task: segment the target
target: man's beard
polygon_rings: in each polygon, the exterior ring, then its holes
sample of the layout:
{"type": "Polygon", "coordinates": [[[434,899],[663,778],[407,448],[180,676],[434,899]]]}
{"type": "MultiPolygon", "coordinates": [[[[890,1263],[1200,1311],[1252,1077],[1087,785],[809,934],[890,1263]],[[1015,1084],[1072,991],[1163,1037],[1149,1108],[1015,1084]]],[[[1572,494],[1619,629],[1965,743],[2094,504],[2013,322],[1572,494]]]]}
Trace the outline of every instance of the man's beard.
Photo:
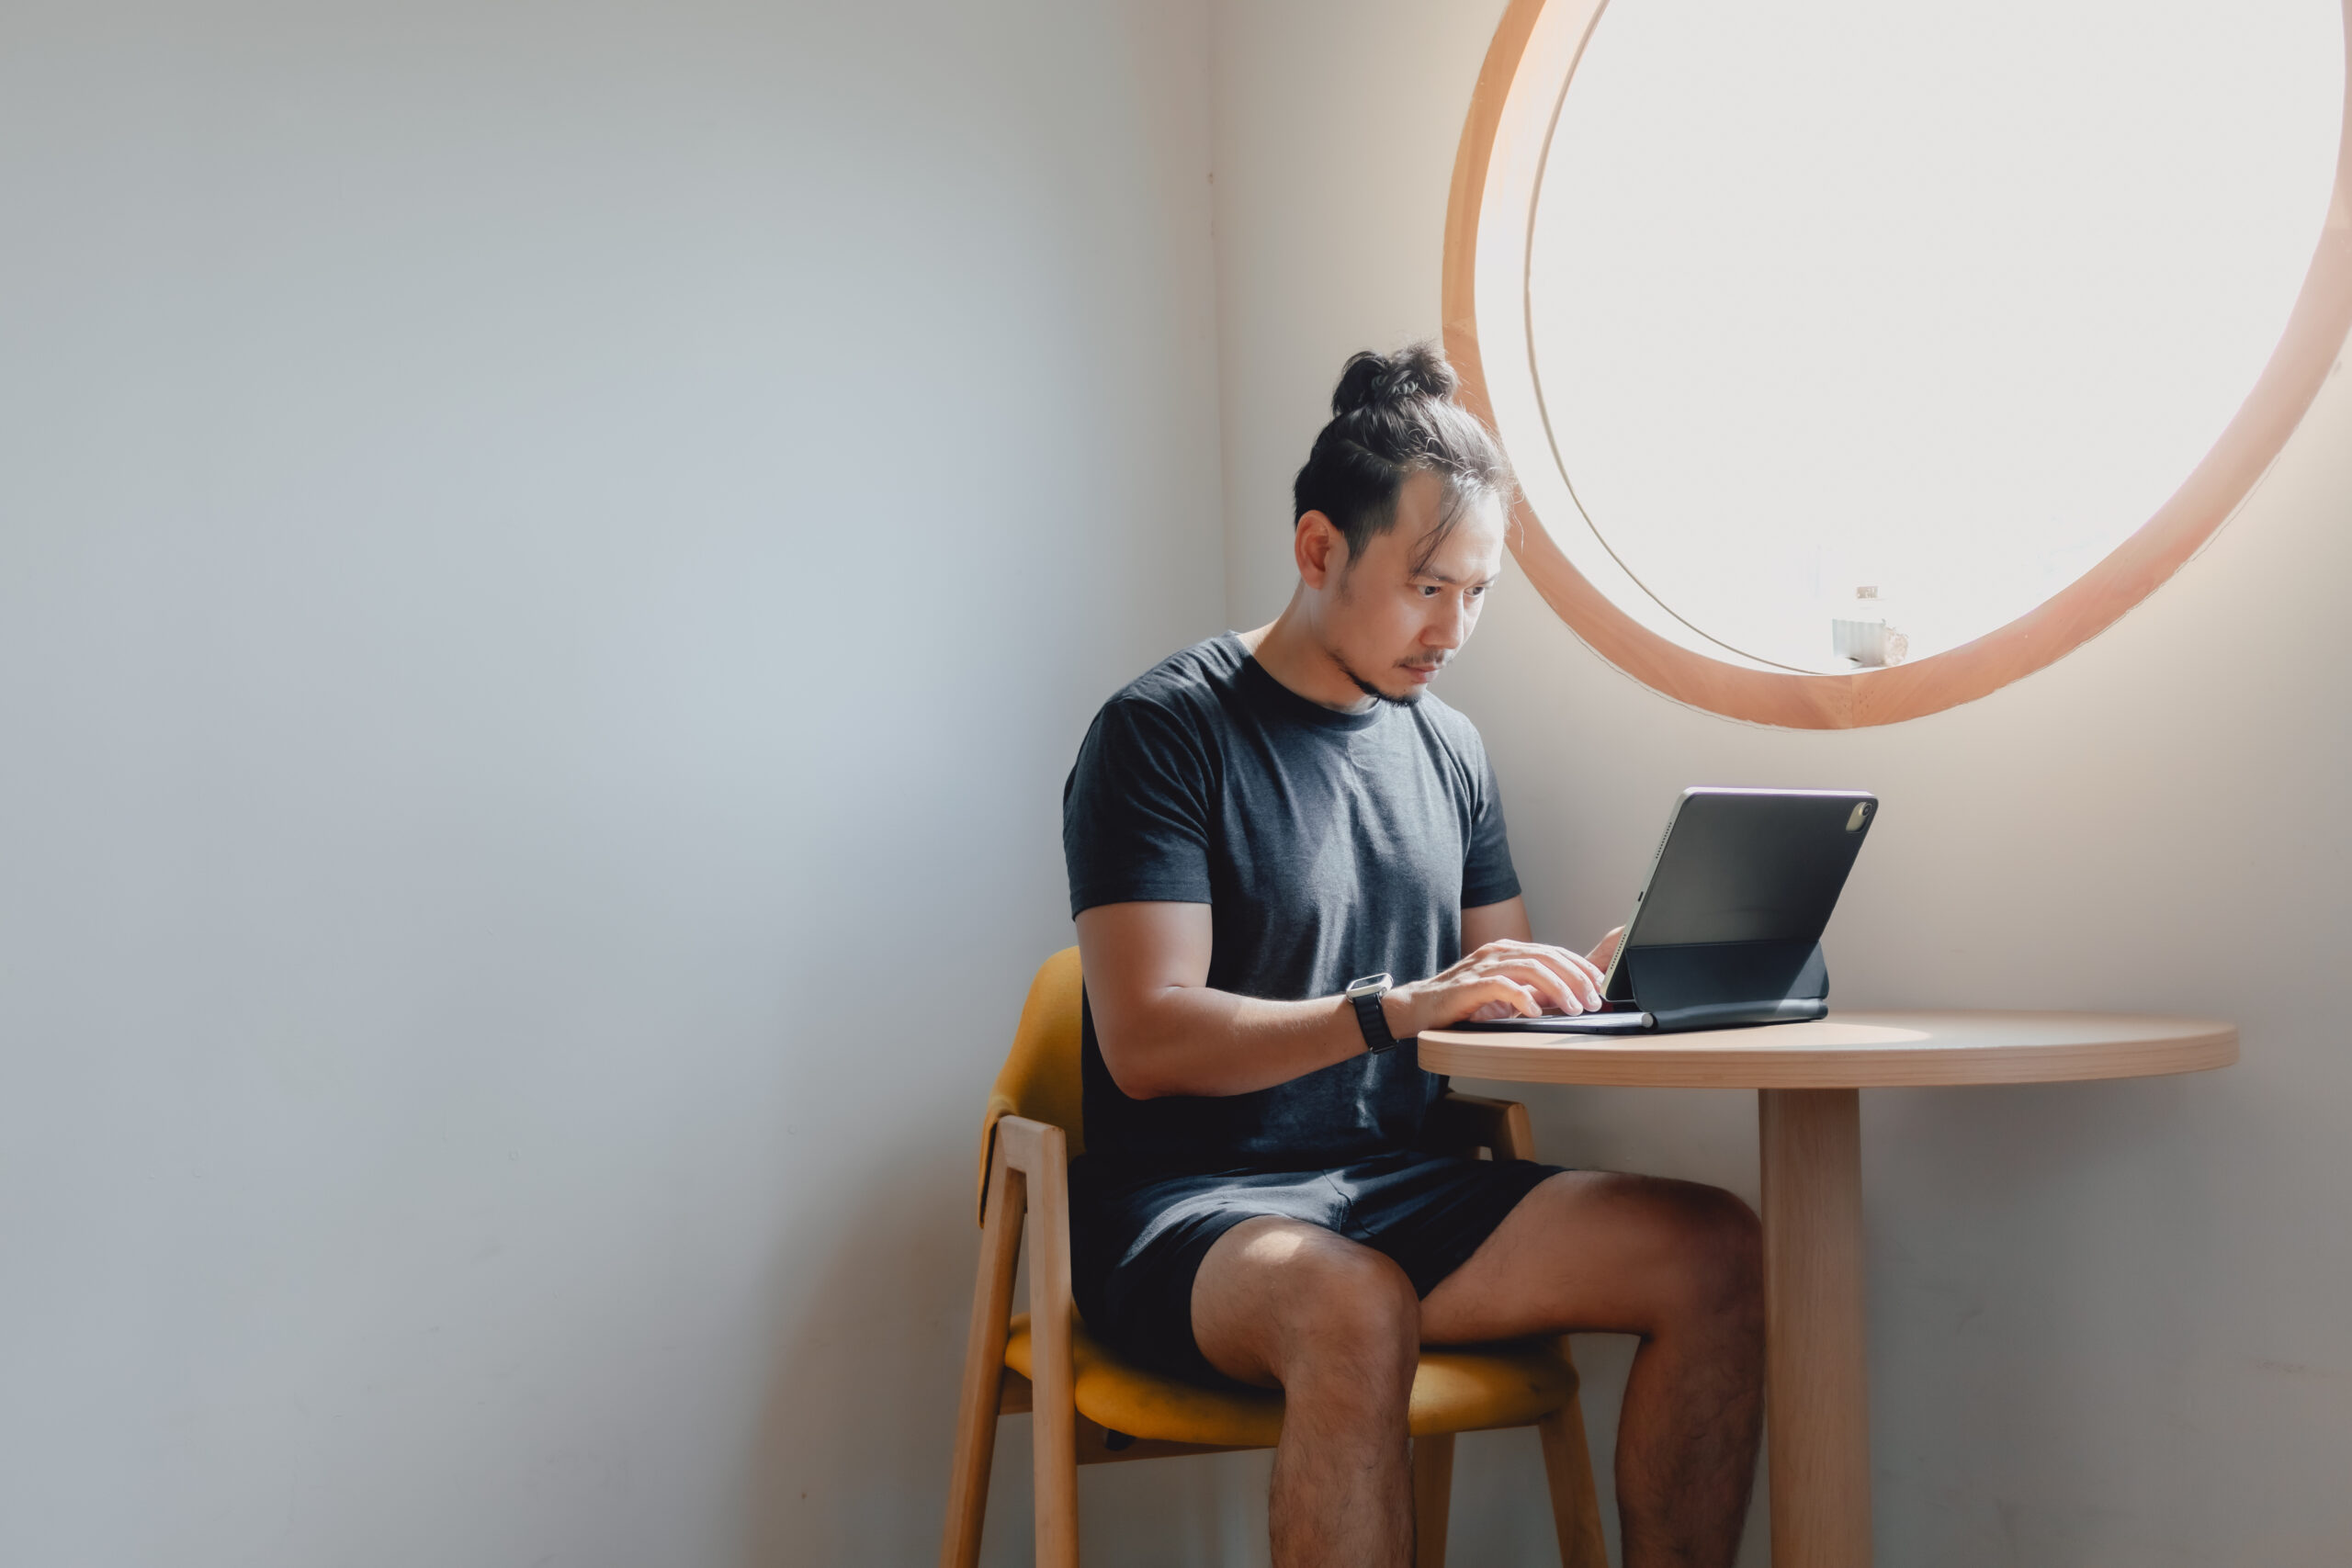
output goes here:
{"type": "Polygon", "coordinates": [[[1381,703],[1400,707],[1410,707],[1416,705],[1427,690],[1425,686],[1417,686],[1401,695],[1384,691],[1356,671],[1336,650],[1331,650],[1331,656],[1343,672],[1364,694],[1381,703]]]}

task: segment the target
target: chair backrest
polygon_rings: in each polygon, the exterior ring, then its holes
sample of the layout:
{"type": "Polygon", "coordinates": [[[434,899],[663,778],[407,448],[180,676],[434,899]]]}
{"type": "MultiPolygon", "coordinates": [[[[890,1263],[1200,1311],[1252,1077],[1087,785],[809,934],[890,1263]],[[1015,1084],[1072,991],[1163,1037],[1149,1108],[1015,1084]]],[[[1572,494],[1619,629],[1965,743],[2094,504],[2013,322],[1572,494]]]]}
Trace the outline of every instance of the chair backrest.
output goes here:
{"type": "Polygon", "coordinates": [[[1082,982],[1079,950],[1073,946],[1051,955],[1039,968],[1027,996],[1011,1051],[989,1097],[980,1141],[979,1179],[980,1211],[984,1224],[988,1182],[996,1123],[1010,1113],[1062,1128],[1070,1156],[1083,1152],[1080,1049],[1082,982]]]}

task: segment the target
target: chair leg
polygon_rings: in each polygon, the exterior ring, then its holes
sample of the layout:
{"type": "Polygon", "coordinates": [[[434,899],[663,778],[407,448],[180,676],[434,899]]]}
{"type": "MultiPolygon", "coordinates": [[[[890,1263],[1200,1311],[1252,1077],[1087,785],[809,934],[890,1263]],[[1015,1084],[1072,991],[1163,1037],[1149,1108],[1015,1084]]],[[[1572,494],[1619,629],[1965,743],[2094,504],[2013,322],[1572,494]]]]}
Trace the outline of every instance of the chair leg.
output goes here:
{"type": "Polygon", "coordinates": [[[1007,1163],[1025,1171],[1032,1224],[1029,1281],[1032,1333],[1033,1438],[1037,1568],[1079,1568],[1075,1385],[1071,1330],[1075,1311],[1071,1299],[1066,1142],[1062,1129],[1008,1116],[999,1122],[1000,1146],[1007,1150],[1007,1163]]]}
{"type": "Polygon", "coordinates": [[[1560,1409],[1538,1423],[1546,1477],[1564,1568],[1609,1568],[1596,1489],[1579,1403],[1574,1396],[1560,1409]]]}
{"type": "Polygon", "coordinates": [[[1411,1448],[1413,1515],[1414,1526],[1414,1568],[1444,1568],[1455,1438],[1453,1434],[1434,1434],[1413,1438],[1411,1448]]]}
{"type": "Polygon", "coordinates": [[[1000,1160],[992,1173],[958,1410],[941,1562],[943,1568],[977,1568],[1004,1377],[1003,1357],[1025,1201],[1025,1183],[1021,1172],[1007,1170],[1000,1160]]]}
{"type": "MultiPolygon", "coordinates": [[[[1077,1568],[1077,1469],[1073,1456],[1057,1461],[1045,1456],[1049,1441],[1040,1438],[1035,1445],[1040,1452],[1035,1487],[1036,1552],[1037,1568],[1077,1568]]],[[[1051,1418],[1043,1409],[1032,1414],[1033,1425],[1043,1425],[1051,1418]]]]}
{"type": "Polygon", "coordinates": [[[941,1557],[942,1568],[976,1568],[979,1551],[989,1474],[991,1471],[997,1416],[992,1409],[976,1423],[967,1410],[958,1412],[945,1529],[941,1557]]]}

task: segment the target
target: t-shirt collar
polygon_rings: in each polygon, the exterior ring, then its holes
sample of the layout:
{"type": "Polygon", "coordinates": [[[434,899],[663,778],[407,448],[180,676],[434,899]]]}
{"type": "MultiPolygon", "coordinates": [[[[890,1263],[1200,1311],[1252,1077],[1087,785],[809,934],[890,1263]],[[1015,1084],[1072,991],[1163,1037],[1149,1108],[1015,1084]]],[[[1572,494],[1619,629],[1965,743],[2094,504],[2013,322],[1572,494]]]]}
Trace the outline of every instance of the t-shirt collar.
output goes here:
{"type": "Polygon", "coordinates": [[[1320,728],[1340,731],[1358,731],[1381,722],[1391,705],[1378,702],[1361,713],[1347,713],[1329,708],[1292,690],[1271,674],[1249,651],[1236,632],[1227,633],[1241,658],[1239,681],[1253,700],[1281,716],[1320,728]]]}

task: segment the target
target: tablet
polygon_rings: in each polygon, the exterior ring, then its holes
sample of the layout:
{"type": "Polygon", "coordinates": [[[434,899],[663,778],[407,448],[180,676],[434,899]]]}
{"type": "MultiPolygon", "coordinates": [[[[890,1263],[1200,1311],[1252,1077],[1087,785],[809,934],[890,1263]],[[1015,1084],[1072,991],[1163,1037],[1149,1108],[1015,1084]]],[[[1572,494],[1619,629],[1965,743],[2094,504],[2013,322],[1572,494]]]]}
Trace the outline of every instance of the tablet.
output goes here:
{"type": "Polygon", "coordinates": [[[1752,789],[1701,786],[1685,790],[1674,807],[1603,985],[1606,1001],[1634,1000],[1633,976],[1647,950],[1707,948],[1763,943],[1811,947],[1821,938],[1880,806],[1871,791],[1752,789]]]}
{"type": "Polygon", "coordinates": [[[1684,791],[1673,808],[1602,986],[1603,1012],[1499,1019],[1452,1026],[1463,1030],[1592,1034],[1716,1028],[1819,1018],[1826,1012],[1827,978],[1818,943],[1879,807],[1875,795],[1860,790],[1791,790],[1696,787],[1684,791]]]}

